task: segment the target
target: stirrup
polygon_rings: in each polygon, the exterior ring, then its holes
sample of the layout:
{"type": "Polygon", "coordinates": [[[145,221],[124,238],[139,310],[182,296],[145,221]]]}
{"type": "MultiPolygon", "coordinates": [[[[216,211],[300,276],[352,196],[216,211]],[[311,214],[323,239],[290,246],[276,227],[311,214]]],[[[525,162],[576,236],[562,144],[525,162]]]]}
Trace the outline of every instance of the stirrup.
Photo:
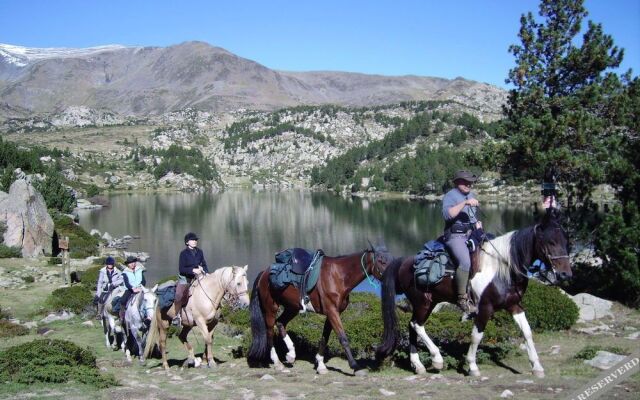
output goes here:
{"type": "Polygon", "coordinates": [[[171,324],[173,326],[181,326],[181,316],[179,315],[177,315],[172,319],[171,324]]]}

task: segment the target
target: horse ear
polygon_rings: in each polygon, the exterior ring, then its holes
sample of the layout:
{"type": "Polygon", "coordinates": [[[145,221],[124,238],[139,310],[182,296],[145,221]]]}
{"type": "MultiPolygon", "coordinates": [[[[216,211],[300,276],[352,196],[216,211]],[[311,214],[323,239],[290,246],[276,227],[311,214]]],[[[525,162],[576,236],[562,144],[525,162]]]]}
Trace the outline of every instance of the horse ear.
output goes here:
{"type": "Polygon", "coordinates": [[[248,264],[244,266],[243,269],[246,273],[248,269],[248,264]]]}
{"type": "Polygon", "coordinates": [[[158,286],[158,284],[156,284],[151,290],[152,293],[156,293],[158,286]]]}

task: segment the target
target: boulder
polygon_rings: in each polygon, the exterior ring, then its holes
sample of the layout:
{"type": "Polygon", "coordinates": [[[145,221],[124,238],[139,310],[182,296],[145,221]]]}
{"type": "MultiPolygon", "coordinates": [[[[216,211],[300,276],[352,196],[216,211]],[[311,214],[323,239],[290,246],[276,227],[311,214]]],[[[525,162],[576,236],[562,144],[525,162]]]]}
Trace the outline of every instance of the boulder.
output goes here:
{"type": "Polygon", "coordinates": [[[593,359],[589,360],[585,360],[584,363],[592,366],[599,369],[604,370],[608,369],[614,366],[626,358],[626,356],[608,352],[604,351],[598,351],[593,359]]]}
{"type": "Polygon", "coordinates": [[[45,254],[51,254],[52,248],[52,240],[54,232],[54,223],[48,212],[43,196],[29,183],[24,180],[16,180],[11,186],[8,194],[0,192],[0,224],[5,225],[6,229],[3,236],[3,243],[7,246],[13,246],[21,248],[23,257],[34,257],[45,254]]]}
{"type": "Polygon", "coordinates": [[[572,300],[575,302],[579,309],[579,318],[578,322],[592,321],[593,320],[613,315],[611,311],[612,302],[607,300],[602,299],[587,293],[580,293],[572,296],[572,300]]]}

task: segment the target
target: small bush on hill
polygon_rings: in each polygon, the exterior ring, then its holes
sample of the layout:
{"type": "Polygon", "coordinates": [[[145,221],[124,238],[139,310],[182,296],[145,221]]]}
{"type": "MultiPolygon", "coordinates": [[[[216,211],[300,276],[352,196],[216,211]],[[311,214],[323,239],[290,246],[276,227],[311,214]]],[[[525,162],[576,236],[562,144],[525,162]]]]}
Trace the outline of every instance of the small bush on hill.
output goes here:
{"type": "Polygon", "coordinates": [[[626,355],[630,354],[628,351],[619,347],[611,346],[587,345],[578,352],[574,357],[575,359],[584,360],[589,360],[595,357],[598,351],[605,351],[613,353],[620,355],[626,355]]]}
{"type": "Polygon", "coordinates": [[[78,286],[65,287],[54,290],[49,296],[46,301],[49,310],[58,312],[64,310],[73,312],[77,314],[82,312],[91,306],[93,298],[92,293],[85,287],[81,285],[76,285],[78,286]]]}
{"type": "Polygon", "coordinates": [[[89,256],[96,255],[97,251],[97,247],[99,243],[98,239],[92,236],[78,225],[69,217],[65,215],[57,213],[52,215],[58,238],[69,237],[70,255],[71,258],[85,258],[89,256]]]}
{"type": "Polygon", "coordinates": [[[25,335],[29,333],[29,329],[23,326],[9,321],[1,318],[0,323],[0,338],[6,338],[25,335]]]}
{"type": "Polygon", "coordinates": [[[81,279],[81,285],[85,287],[86,289],[91,291],[96,290],[97,283],[99,276],[100,269],[102,268],[102,264],[97,266],[93,266],[82,272],[81,279]]]}
{"type": "Polygon", "coordinates": [[[579,310],[576,304],[556,287],[546,285],[532,280],[529,284],[523,300],[523,306],[525,310],[527,318],[532,329],[537,332],[565,330],[575,324],[579,316],[579,310]]]}
{"type": "Polygon", "coordinates": [[[7,246],[3,244],[0,243],[0,258],[21,258],[22,256],[21,250],[19,247],[13,246],[7,246]]]}
{"type": "Polygon", "coordinates": [[[102,388],[118,385],[113,375],[101,375],[96,365],[96,357],[87,349],[83,349],[70,342],[56,339],[50,340],[37,340],[12,347],[0,353],[0,381],[26,384],[41,383],[63,383],[74,381],[102,388]]]}

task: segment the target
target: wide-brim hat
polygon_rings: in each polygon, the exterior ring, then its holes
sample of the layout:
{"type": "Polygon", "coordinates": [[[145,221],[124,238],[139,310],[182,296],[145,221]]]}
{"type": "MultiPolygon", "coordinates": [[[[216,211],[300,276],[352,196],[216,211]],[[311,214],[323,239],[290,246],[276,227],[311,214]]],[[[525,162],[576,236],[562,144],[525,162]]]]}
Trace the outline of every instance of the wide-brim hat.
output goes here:
{"type": "Polygon", "coordinates": [[[460,170],[455,173],[453,178],[452,181],[454,182],[458,180],[462,180],[473,183],[477,181],[478,177],[473,173],[469,171],[465,170],[460,170]]]}
{"type": "Polygon", "coordinates": [[[134,262],[136,262],[140,260],[137,257],[133,256],[128,256],[125,261],[124,263],[127,264],[134,262]]]}

